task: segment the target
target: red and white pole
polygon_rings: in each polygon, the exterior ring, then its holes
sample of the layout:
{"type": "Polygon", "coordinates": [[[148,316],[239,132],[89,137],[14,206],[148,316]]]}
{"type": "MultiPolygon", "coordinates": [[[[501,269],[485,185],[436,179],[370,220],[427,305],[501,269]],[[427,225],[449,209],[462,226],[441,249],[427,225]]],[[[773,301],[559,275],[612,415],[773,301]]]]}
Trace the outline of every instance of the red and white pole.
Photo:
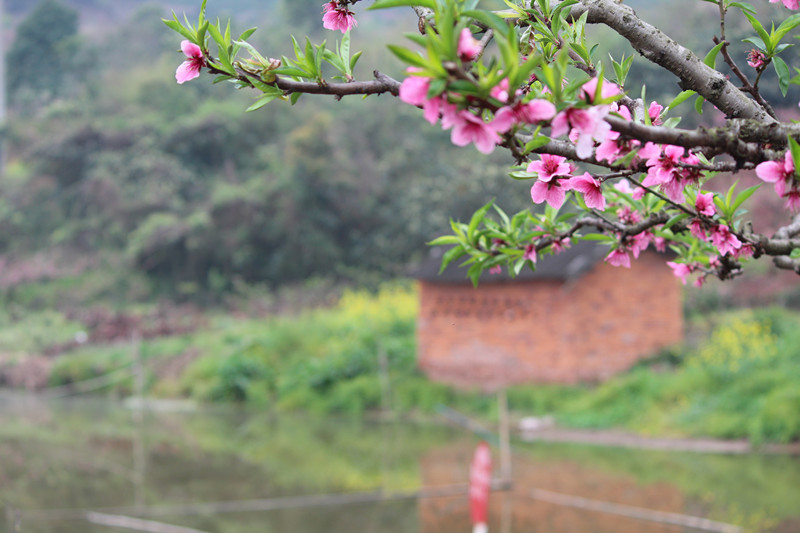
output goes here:
{"type": "Polygon", "coordinates": [[[488,502],[491,480],[491,452],[489,446],[486,442],[481,442],[476,449],[473,458],[470,470],[470,508],[473,527],[473,533],[488,533],[488,502]]]}

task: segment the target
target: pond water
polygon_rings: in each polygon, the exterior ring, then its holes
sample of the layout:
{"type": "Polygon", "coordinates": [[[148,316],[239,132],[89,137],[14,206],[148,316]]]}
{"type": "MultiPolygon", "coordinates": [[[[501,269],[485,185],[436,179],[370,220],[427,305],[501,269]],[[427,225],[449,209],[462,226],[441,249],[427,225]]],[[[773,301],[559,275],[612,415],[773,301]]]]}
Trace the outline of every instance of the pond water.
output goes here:
{"type": "MultiPolygon", "coordinates": [[[[179,410],[140,413],[106,400],[45,400],[16,396],[0,396],[0,503],[5,509],[0,531],[32,533],[85,533],[121,531],[105,522],[110,517],[145,521],[187,527],[210,533],[303,532],[461,533],[471,531],[465,486],[470,458],[478,439],[464,430],[433,424],[374,422],[283,416],[229,409],[179,410]]],[[[513,442],[514,490],[491,493],[489,531],[507,533],[653,533],[700,530],[652,521],[667,516],[696,517],[742,526],[742,531],[800,532],[800,458],[784,456],[698,454],[513,442]]]]}

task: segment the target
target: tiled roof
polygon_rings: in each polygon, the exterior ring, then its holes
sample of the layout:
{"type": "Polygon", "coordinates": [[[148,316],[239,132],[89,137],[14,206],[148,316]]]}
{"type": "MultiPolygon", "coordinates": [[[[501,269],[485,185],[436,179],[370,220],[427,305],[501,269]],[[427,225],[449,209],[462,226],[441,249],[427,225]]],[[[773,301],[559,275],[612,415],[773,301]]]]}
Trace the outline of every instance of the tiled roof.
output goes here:
{"type": "MultiPolygon", "coordinates": [[[[484,273],[480,280],[481,284],[487,283],[506,282],[517,280],[535,280],[539,279],[566,280],[578,277],[589,270],[608,253],[608,248],[589,241],[581,241],[557,254],[540,256],[537,262],[535,272],[526,265],[515,279],[510,276],[506,268],[499,274],[492,274],[484,273]]],[[[466,275],[468,268],[459,266],[467,257],[454,261],[440,275],[441,257],[447,250],[440,247],[433,247],[427,260],[411,272],[412,277],[426,281],[445,283],[469,283],[466,275]]]]}

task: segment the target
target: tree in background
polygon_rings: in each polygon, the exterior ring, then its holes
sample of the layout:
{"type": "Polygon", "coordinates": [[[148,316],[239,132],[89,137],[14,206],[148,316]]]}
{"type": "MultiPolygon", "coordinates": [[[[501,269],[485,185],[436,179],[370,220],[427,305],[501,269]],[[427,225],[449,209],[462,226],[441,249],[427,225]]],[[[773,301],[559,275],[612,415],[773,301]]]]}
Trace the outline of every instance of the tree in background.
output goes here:
{"type": "Polygon", "coordinates": [[[698,8],[714,4],[720,23],[706,35],[710,50],[700,56],[679,44],[618,0],[508,0],[504,10],[479,9],[477,0],[377,0],[369,9],[400,7],[413,8],[415,35],[410,35],[411,47],[392,45],[390,49],[407,68],[405,80],[399,82],[376,69],[373,80],[357,81],[354,69],[360,54],[350,54],[359,0],[334,0],[323,4],[323,27],[343,34],[335,44],[296,41],[280,59],[261,54],[247,42],[254,29],[234,40],[227,25],[206,21],[203,4],[197,25],[167,19],[166,24],[183,36],[186,58],[177,76],[182,83],[207,72],[240,88],[256,89],[261,95],[248,110],[255,110],[275,100],[297,101],[304,93],[341,96],[389,94],[422,109],[425,120],[451,131],[452,143],[489,154],[499,145],[513,157],[512,178],[532,180],[531,200],[545,208],[509,215],[487,204],[466,223],[452,223],[452,233],[433,242],[450,247],[443,264],[460,259],[470,266],[469,275],[475,282],[483,271],[507,268],[515,274],[542,254],[555,253],[578,240],[591,239],[609,247],[606,262],[623,268],[645,248],[672,249],[678,256],[668,264],[683,281],[695,273],[697,285],[711,275],[726,280],[741,274],[744,263],[770,256],[778,267],[800,272],[800,219],[792,214],[800,208],[800,126],[781,121],[761,89],[767,68],[774,69],[781,94],[800,81],[784,60],[793,50],[787,36],[800,24],[797,0],[783,0],[783,17],[771,26],[759,20],[759,7],[731,0],[697,0],[698,8]],[[681,91],[669,102],[647,102],[644,88],[625,83],[636,55],[600,58],[586,32],[590,25],[604,25],[630,44],[631,50],[678,78],[681,91]],[[752,168],[783,202],[786,224],[773,233],[746,215],[745,206],[758,187],[717,189],[715,175],[752,168]],[[691,98],[696,110],[718,114],[717,125],[682,130],[674,109],[691,98]],[[750,51],[744,56],[736,53],[725,32],[732,22],[747,22],[750,51]]]}
{"type": "Polygon", "coordinates": [[[42,0],[18,26],[16,36],[7,54],[9,98],[13,104],[20,105],[24,103],[32,104],[50,100],[65,93],[66,81],[73,78],[77,62],[80,61],[78,36],[78,11],[56,0],[42,0]]]}

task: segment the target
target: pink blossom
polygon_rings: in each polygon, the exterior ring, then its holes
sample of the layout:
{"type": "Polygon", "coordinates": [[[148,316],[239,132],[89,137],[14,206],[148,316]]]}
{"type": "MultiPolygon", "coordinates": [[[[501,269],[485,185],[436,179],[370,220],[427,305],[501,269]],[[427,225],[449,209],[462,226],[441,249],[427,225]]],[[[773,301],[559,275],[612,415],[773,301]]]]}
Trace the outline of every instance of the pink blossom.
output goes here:
{"type": "MultiPolygon", "coordinates": [[[[600,161],[604,160],[613,163],[629,154],[631,151],[640,146],[640,141],[622,137],[617,131],[609,131],[603,140],[597,148],[595,156],[600,161]]],[[[611,111],[618,114],[623,118],[630,121],[631,117],[629,109],[614,102],[610,106],[611,111]]]]}
{"type": "Polygon", "coordinates": [[[711,242],[716,246],[719,251],[720,255],[725,255],[727,252],[732,254],[742,246],[741,241],[732,233],[727,225],[718,225],[711,229],[711,242]]]}
{"type": "Polygon", "coordinates": [[[509,100],[510,91],[508,78],[504,78],[499,82],[497,86],[493,87],[490,92],[490,96],[506,104],[509,100]]]}
{"type": "Polygon", "coordinates": [[[551,248],[553,253],[557,254],[562,252],[571,246],[571,239],[568,237],[560,239],[554,239],[551,244],[551,248]]]}
{"type": "Polygon", "coordinates": [[[691,235],[700,240],[705,241],[707,237],[705,229],[700,219],[694,218],[689,226],[690,231],[691,235]]]}
{"type": "Polygon", "coordinates": [[[436,109],[437,116],[441,111],[442,123],[442,129],[445,130],[452,128],[460,119],[459,114],[459,110],[457,105],[449,102],[444,97],[440,97],[437,99],[437,111],[436,109]]]}
{"type": "Polygon", "coordinates": [[[695,204],[695,208],[697,209],[698,213],[708,216],[713,216],[716,212],[713,200],[713,193],[698,193],[695,204]]]}
{"type": "MultiPolygon", "coordinates": [[[[410,75],[404,79],[399,88],[399,96],[400,100],[411,105],[422,106],[428,99],[428,93],[430,86],[431,78],[422,76],[410,75]]],[[[412,74],[422,69],[411,67],[405,71],[412,74]]]]}
{"type": "Polygon", "coordinates": [[[660,125],[663,123],[660,117],[663,110],[663,106],[662,106],[655,101],[652,101],[649,106],[648,111],[648,115],[651,121],[651,125],[660,125]]]}
{"type": "Polygon", "coordinates": [[[512,108],[505,106],[497,111],[494,116],[494,119],[490,122],[497,133],[504,133],[510,130],[515,125],[516,121],[512,108]]]}
{"type": "Polygon", "coordinates": [[[785,207],[788,209],[796,211],[796,210],[800,209],[800,189],[798,189],[796,182],[790,190],[783,195],[786,200],[785,207]]]}
{"type": "Polygon", "coordinates": [[[747,63],[750,67],[758,69],[762,68],[765,64],[766,60],[766,56],[760,51],[756,49],[751,49],[747,56],[747,63]]]}
{"type": "Polygon", "coordinates": [[[606,201],[603,195],[600,182],[587,172],[580,176],[572,177],[569,181],[569,187],[584,194],[584,201],[587,207],[602,210],[606,208],[606,201]]]}
{"type": "Polygon", "coordinates": [[[673,202],[684,202],[683,190],[686,186],[698,182],[701,176],[699,169],[680,166],[680,164],[691,165],[697,165],[700,161],[696,155],[690,153],[686,156],[684,148],[666,144],[661,151],[646,147],[639,153],[646,152],[649,157],[645,163],[649,168],[646,178],[641,183],[646,186],[660,185],[662,189],[673,202]]]}
{"type": "Polygon", "coordinates": [[[532,124],[542,121],[549,120],[556,114],[556,107],[550,101],[543,99],[534,99],[528,102],[518,104],[512,108],[517,121],[532,124]]]}
{"type": "Polygon", "coordinates": [[[467,28],[463,28],[460,34],[458,45],[458,54],[460,59],[465,62],[474,61],[480,54],[482,50],[481,49],[480,42],[473,38],[471,31],[467,28]]]}
{"type": "Polygon", "coordinates": [[[676,263],[668,260],[667,264],[673,271],[674,276],[679,278],[685,286],[687,281],[688,276],[692,273],[694,269],[691,265],[680,263],[676,263]]]}
{"type": "Polygon", "coordinates": [[[647,176],[643,182],[643,185],[648,186],[659,184],[664,184],[671,180],[673,173],[676,172],[676,167],[684,153],[684,148],[677,146],[669,145],[665,145],[658,155],[653,154],[646,162],[648,169],[647,176]]]}
{"type": "Polygon", "coordinates": [[[756,166],[756,173],[759,178],[768,183],[778,183],[782,181],[787,181],[793,178],[795,169],[793,160],[789,151],[786,151],[783,162],[775,161],[769,161],[763,162],[756,166]]]}
{"type": "Polygon", "coordinates": [[[548,182],[555,176],[560,176],[569,177],[571,173],[571,167],[566,161],[566,157],[548,154],[541,154],[539,160],[531,162],[527,168],[527,172],[536,173],[539,181],[548,182]]]}
{"type": "Polygon", "coordinates": [[[537,254],[535,244],[531,243],[525,246],[525,250],[523,255],[523,259],[528,260],[535,264],[537,260],[537,254]]]}
{"type": "Polygon", "coordinates": [[[461,110],[452,117],[453,123],[453,130],[451,136],[451,141],[458,146],[465,146],[471,143],[475,143],[477,149],[481,152],[487,154],[491,153],[496,145],[501,140],[498,132],[504,132],[508,130],[508,125],[507,121],[499,120],[493,120],[489,122],[484,121],[483,118],[476,115],[467,110],[461,110]]]}
{"type": "Polygon", "coordinates": [[[626,250],[622,248],[615,248],[605,257],[604,261],[613,266],[617,267],[621,267],[630,268],[631,264],[630,256],[626,250]]]}
{"type": "MultiPolygon", "coordinates": [[[[783,5],[789,9],[796,10],[800,8],[800,0],[782,0],[783,5]]],[[[770,3],[776,3],[780,0],[770,0],[770,3]]]]}
{"type": "Polygon", "coordinates": [[[601,85],[599,97],[604,100],[622,94],[620,88],[615,84],[599,78],[595,77],[584,84],[581,89],[582,96],[590,103],[594,102],[597,94],[597,87],[599,83],[601,85]]]}
{"type": "Polygon", "coordinates": [[[667,242],[665,238],[661,237],[655,237],[654,240],[654,245],[657,251],[660,252],[665,252],[666,250],[667,242]]]}
{"type": "Polygon", "coordinates": [[[557,137],[571,130],[577,134],[576,145],[576,152],[579,158],[587,158],[591,156],[594,141],[603,142],[611,130],[610,126],[604,119],[608,114],[610,106],[595,106],[587,109],[573,108],[567,108],[556,115],[551,124],[551,137],[557,137]]]}
{"type": "MultiPolygon", "coordinates": [[[[431,78],[422,76],[410,75],[404,79],[399,88],[399,96],[400,100],[411,105],[423,108],[424,113],[424,117],[429,123],[434,124],[438,121],[440,112],[447,103],[445,97],[440,95],[432,98],[428,98],[428,93],[430,86],[431,78]]],[[[422,70],[411,66],[406,72],[413,73],[422,70]]]]}
{"type": "Polygon", "coordinates": [[[632,243],[630,247],[630,250],[635,258],[637,259],[642,251],[646,250],[653,239],[653,234],[648,231],[644,231],[637,234],[632,237],[632,243]]]}
{"type": "Polygon", "coordinates": [[[176,79],[178,84],[182,84],[187,81],[197,78],[200,74],[201,68],[206,66],[206,61],[201,49],[198,45],[187,40],[181,41],[181,50],[187,58],[176,70],[176,79]]]}
{"type": "Polygon", "coordinates": [[[779,196],[786,199],[786,207],[795,210],[800,208],[800,184],[795,178],[795,168],[791,153],[787,150],[783,162],[775,161],[771,161],[763,162],[756,166],[756,173],[759,178],[768,183],[774,183],[774,189],[779,196]]]}
{"type": "Polygon", "coordinates": [[[568,187],[563,186],[560,180],[545,181],[537,180],[531,188],[531,198],[534,203],[538,204],[546,201],[552,207],[556,209],[560,208],[563,204],[565,200],[568,187]]]}
{"type": "Polygon", "coordinates": [[[346,6],[342,6],[335,0],[333,0],[323,5],[323,28],[331,30],[339,30],[344,34],[353,27],[357,26],[357,22],[352,11],[349,11],[346,6]]]}
{"type": "Polygon", "coordinates": [[[755,251],[755,247],[749,243],[743,243],[741,247],[734,252],[733,255],[736,259],[743,257],[752,257],[755,251]]]}
{"type": "Polygon", "coordinates": [[[625,205],[620,208],[617,214],[619,221],[625,224],[633,224],[637,223],[641,221],[641,215],[636,211],[632,210],[629,206],[625,205]]]}
{"type": "Polygon", "coordinates": [[[612,187],[621,193],[630,195],[635,191],[631,186],[629,181],[626,179],[621,180],[612,187]]]}
{"type": "Polygon", "coordinates": [[[497,275],[502,273],[502,269],[501,265],[495,265],[488,270],[489,274],[493,275],[497,275]]]}
{"type": "Polygon", "coordinates": [[[621,158],[622,144],[617,142],[620,137],[619,133],[615,131],[609,131],[605,138],[596,149],[595,158],[600,161],[607,161],[611,163],[621,158]]]}

